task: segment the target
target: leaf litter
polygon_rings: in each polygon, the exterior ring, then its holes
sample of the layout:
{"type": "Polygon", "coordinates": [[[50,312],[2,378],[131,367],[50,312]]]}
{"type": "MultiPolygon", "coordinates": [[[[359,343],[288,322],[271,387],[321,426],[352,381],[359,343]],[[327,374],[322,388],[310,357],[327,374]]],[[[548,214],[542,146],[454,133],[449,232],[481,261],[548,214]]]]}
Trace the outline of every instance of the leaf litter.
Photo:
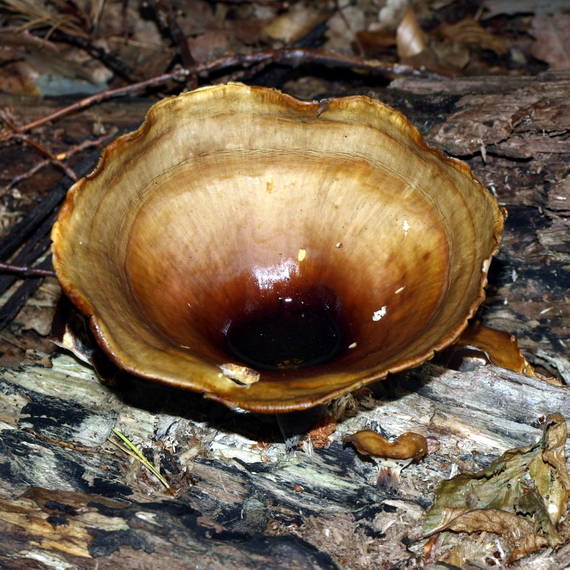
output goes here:
{"type": "Polygon", "coordinates": [[[567,425],[561,414],[556,413],[547,417],[543,424],[543,436],[534,444],[509,450],[482,471],[463,473],[441,483],[435,493],[435,501],[427,513],[423,525],[424,539],[447,532],[464,533],[486,532],[500,535],[507,553],[507,562],[513,562],[536,551],[545,546],[556,547],[564,542],[557,527],[566,512],[567,501],[570,495],[570,478],[567,470],[564,449],[567,437],[567,425]]]}

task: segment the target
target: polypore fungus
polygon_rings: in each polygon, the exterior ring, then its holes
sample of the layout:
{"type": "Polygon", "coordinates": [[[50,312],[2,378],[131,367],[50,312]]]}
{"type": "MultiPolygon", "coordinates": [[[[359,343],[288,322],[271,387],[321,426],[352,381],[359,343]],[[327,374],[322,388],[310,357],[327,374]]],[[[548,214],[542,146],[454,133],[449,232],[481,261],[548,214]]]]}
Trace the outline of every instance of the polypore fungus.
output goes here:
{"type": "Polygon", "coordinates": [[[97,340],[118,365],[139,376],[204,393],[208,397],[249,410],[272,412],[310,407],[401,370],[418,365],[455,340],[483,298],[489,261],[497,248],[504,220],[493,196],[475,180],[468,166],[428,147],[417,131],[400,113],[370,98],[357,96],[306,103],[271,89],[230,84],[203,88],[156,103],[137,132],[120,137],[106,149],[95,171],[72,186],[53,231],[55,269],[66,293],[88,317],[97,340]]]}

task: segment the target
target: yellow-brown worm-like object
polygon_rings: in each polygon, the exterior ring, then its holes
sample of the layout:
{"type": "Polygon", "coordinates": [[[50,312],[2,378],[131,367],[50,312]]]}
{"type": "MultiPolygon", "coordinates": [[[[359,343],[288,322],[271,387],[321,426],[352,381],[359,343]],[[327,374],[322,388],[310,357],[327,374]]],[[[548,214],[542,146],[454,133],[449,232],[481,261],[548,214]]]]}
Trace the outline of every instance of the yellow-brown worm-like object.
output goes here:
{"type": "Polygon", "coordinates": [[[413,459],[418,461],[424,458],[427,454],[428,447],[426,438],[419,434],[412,432],[406,432],[398,437],[394,442],[391,442],[379,434],[371,430],[362,430],[346,438],[345,442],[353,445],[359,453],[372,456],[396,459],[413,459]]]}

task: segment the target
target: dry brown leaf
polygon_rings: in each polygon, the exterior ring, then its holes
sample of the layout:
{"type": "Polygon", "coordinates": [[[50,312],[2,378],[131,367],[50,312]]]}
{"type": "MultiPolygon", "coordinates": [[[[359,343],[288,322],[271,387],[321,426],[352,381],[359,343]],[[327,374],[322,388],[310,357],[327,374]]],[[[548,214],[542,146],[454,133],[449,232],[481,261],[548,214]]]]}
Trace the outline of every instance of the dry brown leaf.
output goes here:
{"type": "Polygon", "coordinates": [[[510,550],[510,559],[514,560],[535,551],[545,545],[555,546],[562,542],[556,527],[565,511],[570,492],[570,480],[566,467],[564,448],[567,437],[567,425],[561,414],[556,413],[545,419],[543,436],[536,444],[509,450],[485,469],[476,473],[464,473],[441,483],[436,491],[434,503],[426,515],[424,523],[425,537],[448,530],[467,533],[482,531],[495,532],[503,537],[510,550]]]}
{"type": "Polygon", "coordinates": [[[465,48],[451,44],[447,45],[442,42],[438,45],[427,42],[426,36],[420,27],[414,12],[411,8],[407,8],[403,18],[397,30],[397,50],[401,63],[420,69],[425,68],[442,75],[449,76],[455,75],[457,71],[466,65],[469,60],[469,55],[465,48]]]}
{"type": "Polygon", "coordinates": [[[470,533],[484,531],[496,533],[503,537],[510,550],[510,560],[513,561],[525,556],[547,545],[548,541],[544,536],[536,534],[535,525],[527,519],[505,511],[494,509],[480,509],[467,512],[453,519],[447,526],[445,530],[470,533]]]}
{"type": "Polygon", "coordinates": [[[207,61],[223,55],[231,51],[230,41],[226,30],[213,30],[207,31],[193,38],[188,39],[188,44],[195,61],[207,61]]]}
{"type": "Polygon", "coordinates": [[[509,46],[508,40],[490,33],[481,26],[478,21],[472,18],[466,18],[453,24],[443,24],[436,29],[434,33],[442,39],[453,43],[465,46],[474,47],[490,50],[499,55],[507,53],[509,46]]]}
{"type": "Polygon", "coordinates": [[[491,50],[500,55],[507,53],[509,45],[505,39],[487,32],[474,18],[466,18],[454,24],[444,24],[431,33],[428,39],[422,30],[412,9],[408,7],[397,31],[397,44],[398,52],[401,62],[417,68],[425,68],[443,75],[454,76],[468,65],[471,59],[471,48],[476,47],[491,50]]]}
{"type": "MultiPolygon", "coordinates": [[[[42,93],[34,81],[38,74],[33,67],[24,61],[18,61],[15,57],[11,57],[7,49],[2,47],[0,50],[0,84],[3,92],[12,94],[38,96],[42,93]]],[[[9,50],[15,53],[16,50],[9,50]]]]}
{"type": "Polygon", "coordinates": [[[12,46],[21,50],[21,57],[34,67],[38,73],[47,72],[62,75],[68,77],[82,79],[89,81],[91,80],[91,76],[84,66],[66,59],[60,47],[52,42],[39,38],[33,36],[27,33],[6,32],[0,32],[0,43],[4,46],[12,46]]]}
{"type": "Polygon", "coordinates": [[[471,59],[471,54],[469,48],[461,44],[446,42],[436,42],[434,41],[430,43],[431,51],[434,55],[437,62],[437,65],[441,72],[447,75],[451,75],[467,66],[471,59]]]}
{"type": "Polygon", "coordinates": [[[408,7],[397,29],[396,39],[398,56],[402,60],[416,56],[423,52],[427,47],[425,36],[419,24],[412,8],[408,7]]]}
{"type": "Polygon", "coordinates": [[[356,33],[357,45],[363,50],[366,55],[371,56],[382,54],[386,52],[396,44],[396,36],[384,30],[372,31],[363,30],[356,33]]]}
{"type": "Polygon", "coordinates": [[[329,50],[344,52],[350,51],[350,47],[354,40],[357,31],[365,29],[366,25],[366,20],[364,12],[360,7],[348,5],[337,11],[327,22],[327,34],[326,32],[327,41],[324,47],[329,50]]]}
{"type": "Polygon", "coordinates": [[[547,62],[552,70],[570,69],[570,14],[559,14],[555,16],[538,15],[534,17],[531,32],[536,39],[531,48],[532,55],[538,59],[547,62]]]}
{"type": "Polygon", "coordinates": [[[318,10],[303,3],[303,1],[295,4],[286,12],[278,16],[265,26],[264,31],[270,38],[282,41],[286,43],[294,42],[302,38],[320,23],[326,20],[328,14],[322,10],[318,10]]]}
{"type": "Polygon", "coordinates": [[[417,461],[422,459],[427,455],[428,445],[426,438],[419,434],[411,432],[407,432],[401,435],[393,442],[391,442],[379,434],[371,430],[362,430],[346,438],[345,442],[350,443],[354,446],[359,453],[372,456],[396,459],[413,459],[417,461]]]}

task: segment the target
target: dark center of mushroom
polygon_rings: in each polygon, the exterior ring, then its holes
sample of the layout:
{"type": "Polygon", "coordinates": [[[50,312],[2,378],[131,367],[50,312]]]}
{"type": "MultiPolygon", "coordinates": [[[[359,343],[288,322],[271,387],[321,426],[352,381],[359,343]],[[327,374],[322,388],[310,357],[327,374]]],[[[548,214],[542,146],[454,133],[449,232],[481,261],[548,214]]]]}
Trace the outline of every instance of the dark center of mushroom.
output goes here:
{"type": "Polygon", "coordinates": [[[260,307],[250,313],[241,316],[232,322],[226,333],[227,350],[242,362],[257,369],[266,370],[288,369],[313,366],[329,362],[340,356],[346,348],[347,331],[334,305],[317,293],[311,293],[300,298],[292,297],[279,297],[276,303],[260,307]]]}
{"type": "Polygon", "coordinates": [[[389,185],[383,170],[375,171],[368,162],[338,159],[326,161],[296,153],[291,156],[256,153],[249,159],[242,154],[200,159],[199,179],[193,162],[168,172],[157,191],[151,193],[137,208],[129,233],[124,262],[128,284],[127,299],[146,327],[184,362],[192,364],[196,360],[217,371],[224,364],[240,364],[265,372],[260,376],[269,383],[296,377],[299,368],[309,376],[324,374],[358,375],[379,363],[388,366],[401,360],[403,347],[414,356],[425,331],[438,311],[448,286],[449,236],[436,211],[420,193],[411,191],[400,179],[389,185]],[[299,190],[309,187],[317,190],[309,192],[299,190]]]}

